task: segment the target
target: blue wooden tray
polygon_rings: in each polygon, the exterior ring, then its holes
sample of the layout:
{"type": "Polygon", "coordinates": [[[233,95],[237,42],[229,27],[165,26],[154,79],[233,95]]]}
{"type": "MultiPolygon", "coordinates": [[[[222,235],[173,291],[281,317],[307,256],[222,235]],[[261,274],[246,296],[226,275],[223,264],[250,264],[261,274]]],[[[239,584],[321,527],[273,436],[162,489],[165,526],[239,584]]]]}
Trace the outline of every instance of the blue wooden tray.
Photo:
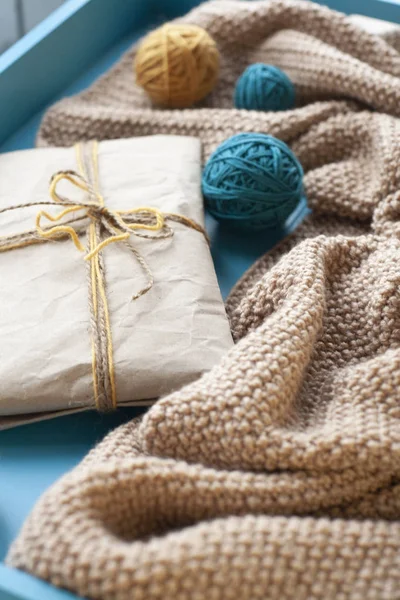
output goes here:
{"type": "MultiPolygon", "coordinates": [[[[0,57],[0,152],[32,147],[41,118],[46,107],[62,96],[74,94],[86,87],[112,65],[129,46],[149,29],[192,8],[200,0],[69,0],[47,19],[0,57]]],[[[0,432],[0,600],[71,600],[76,597],[14,569],[10,569],[1,564],[9,546],[36,500],[49,485],[80,461],[87,451],[111,429],[139,414],[140,409],[130,408],[106,416],[91,412],[56,419],[0,432]]],[[[223,297],[255,259],[269,249],[304,216],[305,210],[302,206],[285,230],[240,238],[218,227],[211,218],[207,218],[207,225],[212,241],[212,253],[223,297]]],[[[327,0],[324,4],[349,12],[356,12],[400,23],[400,0],[327,0]]]]}

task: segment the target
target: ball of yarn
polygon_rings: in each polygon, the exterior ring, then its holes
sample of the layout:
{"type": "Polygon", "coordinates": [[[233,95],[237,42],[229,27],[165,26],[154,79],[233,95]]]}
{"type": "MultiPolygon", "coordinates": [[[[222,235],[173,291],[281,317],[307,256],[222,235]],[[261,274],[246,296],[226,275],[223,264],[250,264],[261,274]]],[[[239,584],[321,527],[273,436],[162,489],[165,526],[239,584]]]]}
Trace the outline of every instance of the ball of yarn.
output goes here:
{"type": "Polygon", "coordinates": [[[206,31],[198,26],[177,24],[167,24],[147,35],[138,49],[135,60],[135,69],[137,83],[144,88],[154,103],[173,108],[182,108],[191,106],[205,97],[214,87],[218,77],[219,67],[219,54],[215,43],[206,31]]]}
{"type": "Polygon", "coordinates": [[[297,158],[285,143],[271,136],[257,133],[242,133],[233,136],[222,143],[210,157],[204,169],[202,180],[202,190],[208,210],[217,220],[238,226],[244,229],[259,230],[277,227],[283,224],[304,197],[303,182],[303,170],[297,158]]]}
{"type": "Polygon", "coordinates": [[[293,84],[287,75],[281,70],[275,66],[261,63],[256,63],[247,67],[236,83],[234,98],[235,107],[241,109],[253,110],[274,111],[288,110],[293,108],[295,103],[295,89],[293,84]]]}

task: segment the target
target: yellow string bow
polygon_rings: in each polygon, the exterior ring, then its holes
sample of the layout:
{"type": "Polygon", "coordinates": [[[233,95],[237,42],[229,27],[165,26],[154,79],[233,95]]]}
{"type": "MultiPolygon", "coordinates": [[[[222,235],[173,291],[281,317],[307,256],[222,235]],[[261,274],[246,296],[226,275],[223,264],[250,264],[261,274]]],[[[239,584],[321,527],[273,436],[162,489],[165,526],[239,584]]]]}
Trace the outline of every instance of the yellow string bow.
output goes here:
{"type": "MultiPolygon", "coordinates": [[[[90,260],[108,245],[114,243],[128,240],[131,234],[137,230],[144,230],[156,232],[163,230],[165,226],[165,218],[163,213],[157,209],[149,207],[140,207],[127,210],[111,210],[107,208],[101,195],[90,186],[86,179],[74,171],[62,171],[55,174],[52,178],[49,191],[53,202],[67,207],[55,216],[44,210],[39,211],[36,218],[36,231],[42,238],[52,238],[68,234],[79,251],[85,252],[85,248],[80,241],[77,231],[71,225],[61,224],[46,228],[42,228],[42,219],[44,218],[53,223],[58,223],[68,215],[75,214],[77,218],[81,210],[85,210],[85,215],[81,215],[79,220],[84,216],[102,225],[111,235],[102,241],[92,250],[86,254],[85,260],[90,260]],[[97,199],[93,201],[82,201],[75,203],[58,193],[57,188],[60,182],[66,180],[90,196],[97,199]],[[131,223],[125,220],[125,216],[140,216],[142,220],[131,223]],[[155,220],[154,224],[149,222],[152,216],[155,220]]],[[[194,223],[189,219],[184,218],[192,228],[194,223]]]]}

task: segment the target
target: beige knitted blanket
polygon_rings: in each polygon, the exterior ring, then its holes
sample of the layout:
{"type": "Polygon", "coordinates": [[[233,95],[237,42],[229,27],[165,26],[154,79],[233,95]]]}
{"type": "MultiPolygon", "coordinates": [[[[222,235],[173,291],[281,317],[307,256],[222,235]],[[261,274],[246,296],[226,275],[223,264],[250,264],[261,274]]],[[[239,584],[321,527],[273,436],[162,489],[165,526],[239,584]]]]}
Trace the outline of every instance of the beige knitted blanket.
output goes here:
{"type": "Polygon", "coordinates": [[[8,563],[89,598],[104,600],[348,600],[399,600],[400,594],[400,120],[400,54],[388,42],[359,30],[344,17],[306,1],[275,1],[265,2],[214,1],[195,10],[184,19],[207,28],[217,41],[222,55],[221,83],[205,107],[186,111],[152,110],[131,80],[132,51],[108,75],[79,97],[62,101],[47,113],[38,139],[44,144],[71,144],[78,137],[108,137],[165,133],[197,134],[202,138],[206,157],[219,142],[234,133],[253,130],[270,133],[290,143],[305,168],[305,188],[314,213],[293,237],[255,264],[231,294],[227,306],[237,344],[212,371],[193,384],[157,402],[143,418],[113,431],[79,466],[53,486],[39,502],[10,551],[8,563]],[[296,84],[301,107],[286,113],[258,113],[231,109],[232,83],[245,65],[256,59],[283,67],[296,84]]]}

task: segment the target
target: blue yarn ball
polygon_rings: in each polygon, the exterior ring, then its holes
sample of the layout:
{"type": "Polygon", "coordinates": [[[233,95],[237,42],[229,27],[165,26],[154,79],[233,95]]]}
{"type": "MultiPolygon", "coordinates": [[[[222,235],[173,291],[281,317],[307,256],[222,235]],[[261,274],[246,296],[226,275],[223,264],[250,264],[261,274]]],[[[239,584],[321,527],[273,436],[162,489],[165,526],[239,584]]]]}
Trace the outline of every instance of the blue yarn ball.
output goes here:
{"type": "Polygon", "coordinates": [[[295,89],[293,84],[287,75],[281,70],[275,66],[261,63],[256,63],[247,67],[236,83],[234,98],[235,107],[239,109],[270,111],[279,111],[288,110],[294,108],[295,102],[295,89]]]}
{"type": "Polygon", "coordinates": [[[285,143],[269,135],[257,133],[242,133],[233,136],[222,143],[210,157],[205,167],[202,178],[202,190],[208,210],[217,220],[249,230],[259,230],[279,227],[286,221],[301,200],[305,201],[303,185],[303,169],[293,152],[285,143]]]}

